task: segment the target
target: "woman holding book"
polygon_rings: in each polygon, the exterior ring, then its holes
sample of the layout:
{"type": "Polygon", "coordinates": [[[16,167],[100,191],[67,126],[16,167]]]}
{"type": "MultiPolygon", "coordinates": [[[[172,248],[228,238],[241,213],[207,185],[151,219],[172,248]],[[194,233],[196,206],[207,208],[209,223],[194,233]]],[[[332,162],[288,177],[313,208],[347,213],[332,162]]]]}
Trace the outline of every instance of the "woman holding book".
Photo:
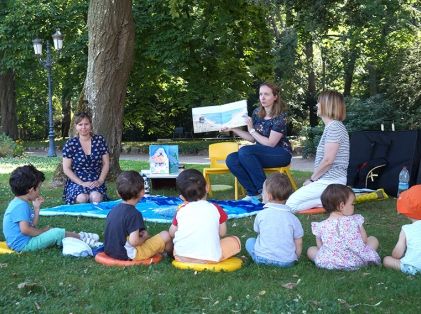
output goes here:
{"type": "Polygon", "coordinates": [[[254,202],[259,202],[261,198],[262,188],[266,177],[263,169],[271,167],[281,167],[289,165],[292,157],[292,153],[291,146],[286,136],[287,134],[286,107],[285,103],[281,100],[278,87],[270,83],[263,83],[259,89],[259,94],[260,106],[253,111],[252,117],[246,117],[247,131],[239,128],[226,128],[220,131],[231,131],[242,138],[256,144],[241,147],[238,152],[233,153],[227,156],[226,163],[230,170],[237,178],[241,184],[246,189],[247,195],[243,200],[254,202]]]}

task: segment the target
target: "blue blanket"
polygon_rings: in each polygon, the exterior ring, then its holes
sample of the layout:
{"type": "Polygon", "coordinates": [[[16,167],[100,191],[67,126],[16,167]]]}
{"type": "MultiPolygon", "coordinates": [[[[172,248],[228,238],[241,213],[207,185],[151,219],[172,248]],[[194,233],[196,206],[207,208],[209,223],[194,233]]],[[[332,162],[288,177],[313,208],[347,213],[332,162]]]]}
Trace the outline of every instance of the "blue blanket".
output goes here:
{"type": "MultiPolygon", "coordinates": [[[[177,207],[182,204],[182,200],[176,197],[154,196],[144,197],[135,207],[142,213],[144,220],[152,222],[163,223],[170,223],[175,214],[177,207]]],[[[121,202],[121,200],[116,200],[114,201],[102,202],[95,205],[90,203],[84,204],[66,205],[62,205],[50,208],[45,208],[40,211],[40,215],[45,216],[65,215],[101,218],[105,218],[111,209],[112,208],[121,202]]],[[[254,215],[263,208],[263,204],[254,204],[244,201],[233,201],[211,200],[210,201],[219,205],[223,208],[228,215],[228,218],[239,218],[254,215]]]]}

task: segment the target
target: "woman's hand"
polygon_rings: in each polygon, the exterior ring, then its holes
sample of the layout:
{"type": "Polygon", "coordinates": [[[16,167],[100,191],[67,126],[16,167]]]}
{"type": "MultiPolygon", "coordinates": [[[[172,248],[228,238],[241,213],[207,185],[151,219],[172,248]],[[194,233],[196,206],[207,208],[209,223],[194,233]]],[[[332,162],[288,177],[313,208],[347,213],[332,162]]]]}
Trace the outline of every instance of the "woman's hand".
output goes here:
{"type": "Polygon", "coordinates": [[[248,131],[250,132],[250,130],[254,129],[253,122],[251,117],[247,116],[246,118],[245,116],[245,122],[247,126],[248,131]]]}

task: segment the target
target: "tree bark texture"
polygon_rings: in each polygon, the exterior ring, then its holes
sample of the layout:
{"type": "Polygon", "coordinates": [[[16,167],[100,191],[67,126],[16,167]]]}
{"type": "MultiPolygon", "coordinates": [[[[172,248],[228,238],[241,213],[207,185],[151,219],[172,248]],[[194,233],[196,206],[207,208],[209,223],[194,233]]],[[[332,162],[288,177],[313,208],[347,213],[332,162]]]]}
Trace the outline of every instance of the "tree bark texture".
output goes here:
{"type": "Polygon", "coordinates": [[[85,100],[92,114],[94,132],[105,136],[110,152],[110,175],[114,176],[120,172],[119,161],[121,147],[123,108],[129,75],[133,65],[135,38],[134,20],[132,14],[132,0],[113,1],[107,0],[91,0],[88,13],[88,32],[89,36],[87,72],[84,89],[85,100]]]}
{"type": "Polygon", "coordinates": [[[318,122],[317,117],[316,111],[313,109],[317,102],[316,99],[316,78],[314,70],[313,61],[314,56],[313,47],[313,41],[310,39],[306,42],[304,51],[306,56],[307,76],[307,87],[305,105],[309,112],[309,116],[310,126],[312,127],[316,126],[318,122]]]}
{"type": "Polygon", "coordinates": [[[0,103],[1,125],[1,132],[4,133],[10,137],[15,140],[18,138],[17,115],[16,112],[16,100],[15,79],[13,70],[10,69],[4,73],[0,74],[0,103]]]}

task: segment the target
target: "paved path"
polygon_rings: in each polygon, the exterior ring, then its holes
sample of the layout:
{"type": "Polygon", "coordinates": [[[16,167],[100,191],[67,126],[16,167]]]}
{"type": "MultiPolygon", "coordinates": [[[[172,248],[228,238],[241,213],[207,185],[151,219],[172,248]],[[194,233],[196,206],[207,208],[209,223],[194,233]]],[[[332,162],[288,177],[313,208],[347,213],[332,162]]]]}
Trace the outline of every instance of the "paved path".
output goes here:
{"type": "MultiPolygon", "coordinates": [[[[294,156],[291,163],[291,167],[293,170],[308,171],[313,171],[314,159],[303,159],[302,156],[294,156]]],[[[178,160],[182,163],[193,164],[209,164],[209,159],[207,156],[195,155],[180,155],[178,160]]],[[[132,160],[147,161],[149,160],[149,156],[145,154],[121,154],[119,159],[126,160],[132,160]]],[[[47,156],[47,151],[27,151],[26,153],[31,156],[47,156]]],[[[58,156],[61,156],[61,152],[58,152],[58,156]]]]}

